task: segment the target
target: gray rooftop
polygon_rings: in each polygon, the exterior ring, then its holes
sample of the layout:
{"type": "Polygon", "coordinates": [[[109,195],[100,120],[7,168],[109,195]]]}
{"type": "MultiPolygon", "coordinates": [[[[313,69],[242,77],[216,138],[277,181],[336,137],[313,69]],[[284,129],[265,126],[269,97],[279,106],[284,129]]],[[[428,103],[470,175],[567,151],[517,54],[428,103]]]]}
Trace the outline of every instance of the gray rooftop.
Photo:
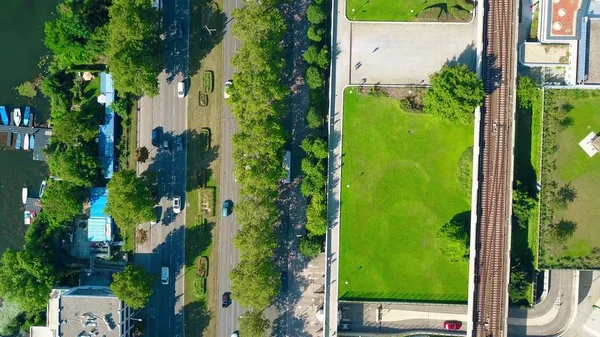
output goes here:
{"type": "Polygon", "coordinates": [[[600,20],[595,19],[591,19],[590,22],[589,29],[588,70],[587,84],[600,84],[600,20]]]}
{"type": "Polygon", "coordinates": [[[69,337],[97,336],[98,337],[120,337],[120,332],[119,324],[121,323],[119,311],[120,307],[120,300],[113,295],[107,287],[87,287],[83,286],[72,289],[64,294],[61,298],[60,325],[59,330],[62,336],[69,337]]]}

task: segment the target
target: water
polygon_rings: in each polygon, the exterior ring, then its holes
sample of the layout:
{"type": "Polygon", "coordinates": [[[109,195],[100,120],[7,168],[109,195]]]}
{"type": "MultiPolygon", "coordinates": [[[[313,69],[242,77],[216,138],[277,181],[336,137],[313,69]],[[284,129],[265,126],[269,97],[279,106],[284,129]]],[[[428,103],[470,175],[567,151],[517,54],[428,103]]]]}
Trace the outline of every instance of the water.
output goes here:
{"type": "MultiPolygon", "coordinates": [[[[35,100],[19,97],[14,88],[25,81],[33,81],[39,74],[38,61],[47,51],[43,43],[44,31],[44,22],[52,19],[58,0],[0,0],[0,105],[5,105],[10,112],[16,107],[31,106],[37,123],[45,122],[49,113],[48,103],[40,94],[35,100]]],[[[23,214],[24,208],[21,201],[21,191],[23,187],[29,187],[30,196],[36,196],[38,192],[41,181],[49,175],[45,163],[32,160],[32,152],[8,150],[0,147],[0,253],[9,248],[22,248],[26,227],[23,223],[23,214]]]]}

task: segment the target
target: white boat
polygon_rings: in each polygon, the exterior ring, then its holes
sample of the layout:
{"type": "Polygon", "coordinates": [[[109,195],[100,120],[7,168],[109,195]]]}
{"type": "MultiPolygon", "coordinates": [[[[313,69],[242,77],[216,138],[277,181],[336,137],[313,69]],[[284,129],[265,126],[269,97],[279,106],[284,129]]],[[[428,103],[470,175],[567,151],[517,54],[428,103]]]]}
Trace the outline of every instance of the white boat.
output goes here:
{"type": "Polygon", "coordinates": [[[39,192],[39,198],[41,199],[43,196],[47,182],[45,181],[47,180],[43,180],[40,187],[39,192]]]}
{"type": "Polygon", "coordinates": [[[23,204],[26,204],[28,195],[28,190],[27,188],[23,188],[22,191],[22,200],[23,204]]]}
{"type": "Polygon", "coordinates": [[[26,134],[24,135],[23,146],[23,150],[27,150],[26,151],[30,149],[29,146],[30,139],[28,134],[26,134]]]}
{"type": "Polygon", "coordinates": [[[17,108],[13,110],[13,120],[15,125],[18,126],[20,125],[21,121],[21,110],[18,108],[17,108]]]}
{"type": "Polygon", "coordinates": [[[26,225],[30,225],[33,221],[34,217],[35,219],[36,213],[33,211],[24,211],[24,224],[26,225]]]}

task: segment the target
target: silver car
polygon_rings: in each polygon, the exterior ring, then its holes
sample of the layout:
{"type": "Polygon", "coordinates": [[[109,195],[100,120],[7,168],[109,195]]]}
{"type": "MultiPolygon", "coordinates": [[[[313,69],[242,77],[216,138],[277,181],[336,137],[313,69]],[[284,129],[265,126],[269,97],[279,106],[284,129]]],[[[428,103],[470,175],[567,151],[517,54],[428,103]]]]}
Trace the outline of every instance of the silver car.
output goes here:
{"type": "Polygon", "coordinates": [[[179,214],[181,211],[181,200],[179,196],[175,196],[173,199],[173,209],[174,213],[179,214]]]}

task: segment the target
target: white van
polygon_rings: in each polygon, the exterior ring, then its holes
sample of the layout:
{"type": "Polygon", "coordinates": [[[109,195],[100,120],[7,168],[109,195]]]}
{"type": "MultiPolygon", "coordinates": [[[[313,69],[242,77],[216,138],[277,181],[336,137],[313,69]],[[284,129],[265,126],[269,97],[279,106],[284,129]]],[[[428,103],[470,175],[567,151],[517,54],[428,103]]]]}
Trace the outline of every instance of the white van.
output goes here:
{"type": "Polygon", "coordinates": [[[161,283],[164,285],[168,285],[169,283],[169,267],[162,267],[161,272],[161,283]]]}
{"type": "Polygon", "coordinates": [[[177,90],[177,94],[179,98],[183,98],[185,95],[185,85],[184,81],[182,81],[178,83],[177,90]]]}

